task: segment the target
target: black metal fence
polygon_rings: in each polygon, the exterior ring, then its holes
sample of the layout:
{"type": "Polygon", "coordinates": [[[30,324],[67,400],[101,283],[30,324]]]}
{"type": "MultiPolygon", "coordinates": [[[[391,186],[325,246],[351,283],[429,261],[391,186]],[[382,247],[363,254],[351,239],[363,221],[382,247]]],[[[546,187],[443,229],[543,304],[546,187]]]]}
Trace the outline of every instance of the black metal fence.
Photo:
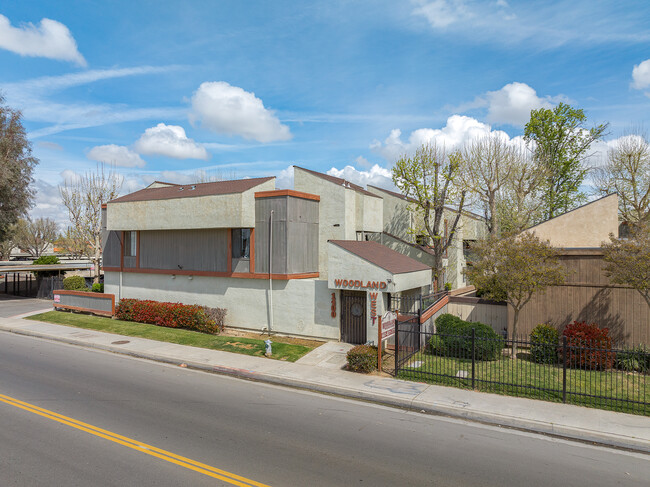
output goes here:
{"type": "Polygon", "coordinates": [[[650,348],[638,347],[632,349],[608,348],[592,343],[571,344],[564,336],[558,344],[533,342],[525,339],[485,338],[477,336],[474,329],[471,335],[447,335],[427,333],[412,324],[398,322],[396,326],[395,377],[483,391],[555,401],[645,415],[650,415],[650,388],[647,379],[650,369],[650,348]]]}

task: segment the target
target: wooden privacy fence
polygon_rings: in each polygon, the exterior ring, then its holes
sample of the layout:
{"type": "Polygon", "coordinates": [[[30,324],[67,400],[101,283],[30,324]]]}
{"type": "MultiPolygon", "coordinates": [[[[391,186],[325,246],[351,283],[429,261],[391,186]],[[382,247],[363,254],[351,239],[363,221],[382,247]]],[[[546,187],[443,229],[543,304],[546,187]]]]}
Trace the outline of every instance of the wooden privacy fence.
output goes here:
{"type": "MultiPolygon", "coordinates": [[[[567,272],[565,285],[550,287],[545,292],[534,295],[529,303],[521,309],[516,336],[529,335],[533,328],[540,323],[546,323],[560,329],[575,320],[596,323],[600,328],[609,327],[611,337],[619,345],[634,346],[640,344],[650,345],[650,308],[637,290],[626,287],[612,284],[603,269],[604,265],[601,249],[564,249],[560,259],[567,272]]],[[[514,314],[512,308],[508,305],[508,335],[512,336],[512,331],[514,314]]]]}

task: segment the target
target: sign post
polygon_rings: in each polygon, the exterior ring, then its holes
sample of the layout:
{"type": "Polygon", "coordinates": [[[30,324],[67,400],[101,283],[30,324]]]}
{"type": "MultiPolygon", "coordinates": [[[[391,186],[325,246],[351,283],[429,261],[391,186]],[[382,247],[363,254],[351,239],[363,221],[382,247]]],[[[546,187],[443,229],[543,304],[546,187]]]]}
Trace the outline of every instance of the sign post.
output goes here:
{"type": "Polygon", "coordinates": [[[383,341],[389,338],[395,334],[395,325],[397,316],[395,312],[388,311],[382,316],[378,317],[378,369],[380,373],[382,370],[382,349],[383,341]]]}

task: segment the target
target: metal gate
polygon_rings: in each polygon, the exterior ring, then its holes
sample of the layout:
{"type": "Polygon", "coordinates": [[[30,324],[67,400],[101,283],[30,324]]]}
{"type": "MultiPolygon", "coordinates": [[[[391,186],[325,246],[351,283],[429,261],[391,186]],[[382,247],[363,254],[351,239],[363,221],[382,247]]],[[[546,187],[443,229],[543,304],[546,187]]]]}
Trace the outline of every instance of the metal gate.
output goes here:
{"type": "Polygon", "coordinates": [[[341,341],[353,344],[363,344],[367,342],[366,331],[366,293],[357,291],[347,291],[341,290],[341,341]]]}

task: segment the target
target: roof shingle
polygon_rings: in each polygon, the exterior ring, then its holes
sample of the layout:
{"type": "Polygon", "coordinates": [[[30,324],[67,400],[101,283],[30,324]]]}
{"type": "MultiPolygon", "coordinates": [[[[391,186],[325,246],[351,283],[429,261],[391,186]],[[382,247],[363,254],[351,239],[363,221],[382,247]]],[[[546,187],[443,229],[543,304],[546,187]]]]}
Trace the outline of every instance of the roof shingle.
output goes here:
{"type": "Polygon", "coordinates": [[[427,270],[432,270],[429,266],[391,249],[379,243],[372,241],[336,240],[330,240],[329,242],[340,247],[365,260],[394,274],[399,274],[427,270]]]}
{"type": "Polygon", "coordinates": [[[115,203],[182,198],[206,196],[226,194],[241,193],[270,180],[274,179],[274,177],[268,177],[264,178],[256,178],[213,182],[184,185],[174,185],[161,187],[147,188],[122,196],[110,201],[109,203],[115,203]]]}

